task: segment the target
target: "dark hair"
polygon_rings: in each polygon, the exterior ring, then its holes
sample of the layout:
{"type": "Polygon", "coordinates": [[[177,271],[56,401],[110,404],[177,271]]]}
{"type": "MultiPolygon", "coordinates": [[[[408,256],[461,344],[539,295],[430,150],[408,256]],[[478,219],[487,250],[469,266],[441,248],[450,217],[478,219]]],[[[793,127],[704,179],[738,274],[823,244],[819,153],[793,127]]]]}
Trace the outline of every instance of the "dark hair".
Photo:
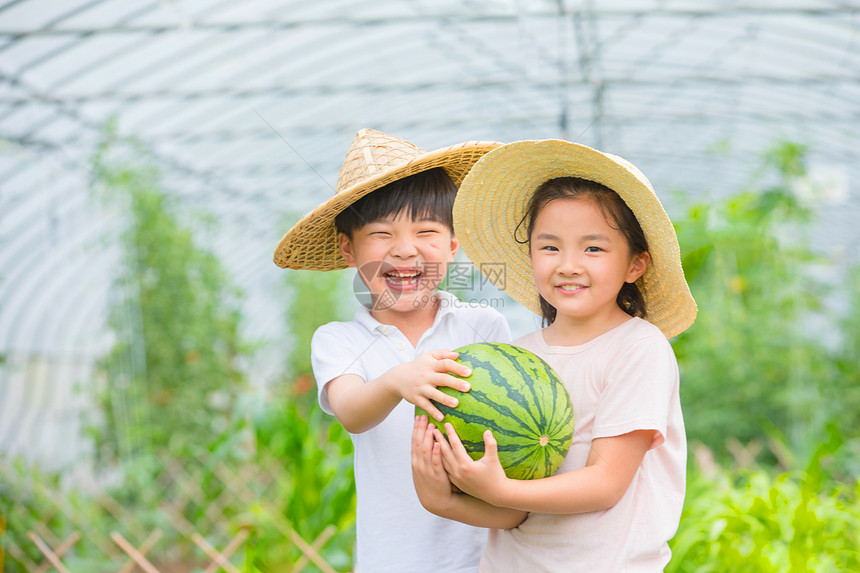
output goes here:
{"type": "Polygon", "coordinates": [[[420,219],[430,219],[446,225],[453,234],[453,223],[452,210],[457,191],[456,185],[443,168],[437,167],[397,180],[367,194],[335,217],[335,225],[338,231],[352,238],[354,232],[365,225],[389,216],[403,214],[411,217],[413,221],[420,219]]]}
{"type": "MultiPolygon", "coordinates": [[[[521,243],[530,243],[532,229],[541,210],[553,200],[568,198],[590,200],[601,210],[609,225],[620,232],[626,239],[631,256],[636,256],[648,250],[648,244],[641,226],[632,211],[616,192],[599,183],[576,177],[560,177],[546,181],[537,188],[527,206],[525,214],[516,229],[517,234],[524,223],[528,234],[527,240],[516,240],[521,243]]],[[[645,301],[636,283],[624,283],[616,299],[619,307],[631,316],[645,317],[646,313],[645,301]]],[[[556,317],[556,309],[539,294],[542,317],[546,325],[552,324],[556,317]]]]}

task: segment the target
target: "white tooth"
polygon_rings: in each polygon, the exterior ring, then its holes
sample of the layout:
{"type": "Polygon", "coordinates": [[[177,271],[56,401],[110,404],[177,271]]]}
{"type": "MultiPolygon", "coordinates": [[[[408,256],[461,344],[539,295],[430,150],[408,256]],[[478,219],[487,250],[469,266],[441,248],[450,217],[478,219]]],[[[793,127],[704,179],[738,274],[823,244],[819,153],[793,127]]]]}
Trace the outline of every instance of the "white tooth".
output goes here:
{"type": "Polygon", "coordinates": [[[414,279],[419,275],[416,273],[412,274],[408,273],[400,273],[392,272],[387,274],[387,276],[392,279],[414,279]]]}

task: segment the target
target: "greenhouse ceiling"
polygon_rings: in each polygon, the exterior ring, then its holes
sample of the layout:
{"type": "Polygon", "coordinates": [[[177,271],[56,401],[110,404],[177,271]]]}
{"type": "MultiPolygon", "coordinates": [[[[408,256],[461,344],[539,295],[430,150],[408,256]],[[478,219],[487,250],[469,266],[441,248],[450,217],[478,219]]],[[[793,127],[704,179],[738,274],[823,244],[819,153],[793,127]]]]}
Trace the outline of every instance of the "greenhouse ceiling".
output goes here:
{"type": "Polygon", "coordinates": [[[52,361],[39,376],[84,377],[93,359],[106,349],[105,311],[118,255],[111,241],[121,218],[93,198],[91,162],[110,122],[162,171],[164,188],[185,212],[209,214],[217,223],[197,239],[218,253],[245,292],[249,336],[267,341],[279,336],[282,272],[271,262],[272,250],[292,219],[330,197],[342,159],[356,131],[365,126],[395,134],[427,150],[467,140],[570,139],[629,158],[647,174],[672,214],[681,197],[703,201],[737,190],[755,177],[763,153],[777,141],[795,141],[809,146],[810,171],[825,189],[814,198],[829,221],[821,236],[827,248],[858,258],[860,100],[860,2],[798,0],[766,1],[649,0],[577,1],[498,1],[274,0],[237,2],[221,0],[0,0],[0,348],[9,368],[39,355],[52,361]]]}

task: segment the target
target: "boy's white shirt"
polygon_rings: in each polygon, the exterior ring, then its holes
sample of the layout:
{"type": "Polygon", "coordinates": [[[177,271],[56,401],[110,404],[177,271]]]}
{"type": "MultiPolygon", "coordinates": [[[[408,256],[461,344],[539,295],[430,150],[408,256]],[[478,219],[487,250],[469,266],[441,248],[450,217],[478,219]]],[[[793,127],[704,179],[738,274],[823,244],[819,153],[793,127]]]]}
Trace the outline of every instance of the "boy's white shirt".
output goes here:
{"type": "MultiPolygon", "coordinates": [[[[351,434],[355,450],[355,471],[357,495],[357,545],[356,568],[369,573],[415,571],[429,568],[449,572],[477,571],[479,558],[486,539],[486,530],[435,516],[421,506],[414,488],[411,471],[411,438],[415,414],[413,405],[402,400],[379,425],[361,434],[351,434]]],[[[353,321],[328,323],[317,329],[312,340],[312,363],[322,409],[331,415],[325,387],[329,381],[345,374],[356,374],[366,381],[375,379],[394,366],[411,361],[426,352],[443,348],[452,350],[476,342],[510,342],[509,327],[500,313],[492,309],[461,302],[451,293],[437,291],[441,301],[433,325],[421,336],[415,348],[396,327],[379,323],[366,308],[359,308],[353,321]]]]}
{"type": "Polygon", "coordinates": [[[672,556],[667,543],[677,531],[685,495],[686,439],[679,395],[679,373],[673,350],[660,329],[641,319],[634,318],[578,347],[547,346],[540,329],[513,342],[532,351],[553,366],[568,388],[574,406],[575,432],[572,446],[558,473],[585,467],[592,439],[618,436],[637,430],[657,430],[652,443],[624,496],[614,507],[603,511],[565,515],[531,514],[519,527],[509,530],[491,530],[481,567],[485,572],[558,571],[598,573],[662,571],[672,556]]]}

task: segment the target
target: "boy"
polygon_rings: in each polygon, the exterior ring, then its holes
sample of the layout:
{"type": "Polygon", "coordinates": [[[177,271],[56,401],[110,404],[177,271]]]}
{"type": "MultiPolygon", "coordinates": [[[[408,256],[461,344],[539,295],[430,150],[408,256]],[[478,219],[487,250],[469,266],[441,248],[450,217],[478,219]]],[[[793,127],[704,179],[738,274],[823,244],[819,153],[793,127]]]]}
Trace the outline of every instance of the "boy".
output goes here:
{"type": "Polygon", "coordinates": [[[489,142],[468,142],[427,153],[404,140],[368,129],[357,133],[340,173],[335,196],[303,218],[283,238],[275,253],[275,263],[282,267],[321,270],[355,267],[370,296],[369,308],[359,308],[352,322],[329,323],[317,329],[312,341],[312,361],[322,409],[336,417],[350,433],[354,444],[357,499],[357,543],[356,568],[364,573],[419,571],[428,567],[445,572],[476,571],[487,531],[434,516],[422,508],[413,487],[410,460],[411,437],[415,404],[441,420],[441,414],[430,399],[455,405],[457,401],[438,390],[439,385],[468,390],[468,383],[447,373],[469,376],[468,369],[454,361],[458,355],[448,349],[475,342],[510,340],[507,324],[497,311],[459,302],[453,295],[436,290],[460,245],[453,233],[452,207],[459,183],[479,158],[500,144],[489,142]]]}

